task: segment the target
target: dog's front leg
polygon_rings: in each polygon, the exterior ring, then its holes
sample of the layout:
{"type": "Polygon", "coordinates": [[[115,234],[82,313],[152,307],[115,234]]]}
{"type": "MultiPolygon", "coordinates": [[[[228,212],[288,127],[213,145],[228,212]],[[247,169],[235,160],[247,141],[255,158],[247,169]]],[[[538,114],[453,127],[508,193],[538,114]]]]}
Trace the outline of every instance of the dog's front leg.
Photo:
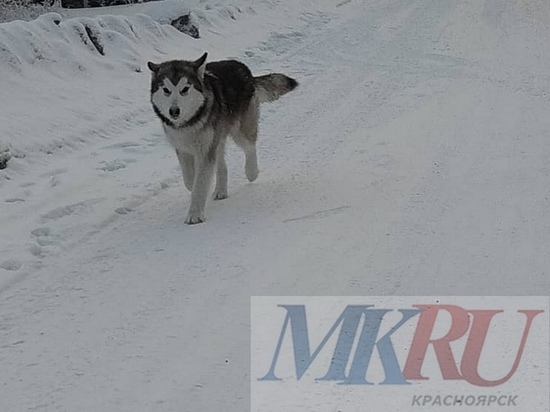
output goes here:
{"type": "Polygon", "coordinates": [[[202,159],[195,159],[196,167],[192,192],[191,195],[191,202],[188,214],[185,223],[190,224],[195,224],[204,222],[205,218],[205,210],[206,202],[209,192],[210,186],[212,179],[216,161],[215,154],[210,153],[202,159]]]}
{"type": "Polygon", "coordinates": [[[176,153],[179,161],[183,176],[185,187],[191,192],[193,188],[195,170],[194,159],[193,155],[176,149],[176,153]]]}

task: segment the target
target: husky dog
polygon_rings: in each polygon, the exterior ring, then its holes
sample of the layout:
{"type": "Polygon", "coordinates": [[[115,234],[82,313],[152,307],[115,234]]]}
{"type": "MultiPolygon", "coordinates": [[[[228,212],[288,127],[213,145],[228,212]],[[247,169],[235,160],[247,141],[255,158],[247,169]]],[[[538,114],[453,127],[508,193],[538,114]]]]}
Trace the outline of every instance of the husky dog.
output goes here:
{"type": "Polygon", "coordinates": [[[228,175],[225,159],[225,147],[227,136],[231,135],[234,141],[245,152],[245,174],[250,182],[254,181],[259,175],[256,150],[260,102],[274,101],[284,94],[294,89],[298,84],[295,80],[285,75],[276,73],[255,77],[244,63],[232,60],[220,61],[206,63],[207,53],[204,53],[197,61],[174,60],[158,64],[148,61],[148,66],[152,73],[151,90],[151,101],[154,111],[161,120],[166,136],[175,149],[182,171],[185,185],[191,192],[191,202],[186,220],[187,224],[202,223],[205,219],[205,207],[214,170],[217,172],[214,199],[224,199],[228,197],[227,184],[228,175]]]}

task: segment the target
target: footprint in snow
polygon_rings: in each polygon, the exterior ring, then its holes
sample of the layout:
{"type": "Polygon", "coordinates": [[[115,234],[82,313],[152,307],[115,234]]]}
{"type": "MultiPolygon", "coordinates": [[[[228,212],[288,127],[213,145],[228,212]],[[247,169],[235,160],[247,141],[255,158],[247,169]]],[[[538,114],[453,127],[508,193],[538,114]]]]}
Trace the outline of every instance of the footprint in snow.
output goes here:
{"type": "Polygon", "coordinates": [[[122,207],[115,209],[116,214],[125,215],[133,211],[133,209],[129,207],[122,207]]]}
{"type": "Polygon", "coordinates": [[[19,270],[22,266],[22,263],[18,261],[13,259],[8,259],[10,260],[6,260],[1,263],[0,264],[0,268],[4,269],[8,271],[15,271],[19,270]]]}
{"type": "Polygon", "coordinates": [[[104,147],[101,149],[109,150],[120,149],[124,149],[134,147],[139,147],[140,145],[139,143],[130,141],[125,141],[127,142],[123,142],[110,145],[104,147]]]}
{"type": "Polygon", "coordinates": [[[15,203],[24,203],[25,201],[25,199],[21,198],[8,198],[3,201],[6,203],[14,204],[15,203]]]}
{"type": "Polygon", "coordinates": [[[98,198],[94,199],[91,199],[73,204],[59,207],[52,210],[41,216],[43,221],[58,220],[64,217],[72,215],[83,211],[87,209],[92,205],[101,202],[104,198],[98,198]]]}
{"type": "Polygon", "coordinates": [[[45,246],[58,244],[60,241],[60,237],[53,234],[51,229],[48,227],[41,227],[31,231],[31,234],[36,237],[36,242],[41,246],[45,246]]]}
{"type": "Polygon", "coordinates": [[[55,169],[41,175],[41,177],[52,177],[68,173],[69,170],[66,168],[57,168],[59,169],[55,169]]]}
{"type": "Polygon", "coordinates": [[[54,187],[58,186],[60,184],[60,180],[58,176],[53,176],[50,178],[49,185],[49,186],[53,188],[54,187]]]}
{"type": "Polygon", "coordinates": [[[106,161],[100,162],[104,165],[99,168],[99,169],[106,172],[112,172],[120,170],[126,168],[127,164],[133,163],[137,161],[136,159],[116,159],[112,161],[106,161]]]}
{"type": "Polygon", "coordinates": [[[63,237],[52,232],[51,228],[47,227],[40,227],[31,231],[31,235],[35,237],[35,243],[31,246],[29,251],[33,255],[37,257],[42,257],[46,254],[51,252],[61,247],[62,242],[65,241],[63,237]]]}

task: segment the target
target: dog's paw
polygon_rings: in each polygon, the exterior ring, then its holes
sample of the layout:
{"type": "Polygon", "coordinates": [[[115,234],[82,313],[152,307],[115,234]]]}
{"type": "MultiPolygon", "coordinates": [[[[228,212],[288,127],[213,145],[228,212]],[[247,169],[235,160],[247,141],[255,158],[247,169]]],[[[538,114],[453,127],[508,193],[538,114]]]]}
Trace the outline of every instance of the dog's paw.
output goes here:
{"type": "Polygon", "coordinates": [[[187,217],[185,221],[186,224],[191,225],[202,223],[205,221],[204,213],[192,213],[190,212],[187,216],[187,217]]]}
{"type": "Polygon", "coordinates": [[[259,174],[259,170],[258,168],[253,166],[250,166],[245,168],[245,172],[246,176],[250,183],[256,180],[259,174]]]}
{"type": "Polygon", "coordinates": [[[213,194],[214,200],[222,200],[227,198],[228,197],[228,193],[227,190],[218,190],[218,189],[214,191],[214,196],[213,194]]]}
{"type": "Polygon", "coordinates": [[[256,156],[254,155],[252,156],[248,156],[246,157],[245,166],[245,174],[250,183],[256,180],[259,174],[259,170],[256,156]]]}

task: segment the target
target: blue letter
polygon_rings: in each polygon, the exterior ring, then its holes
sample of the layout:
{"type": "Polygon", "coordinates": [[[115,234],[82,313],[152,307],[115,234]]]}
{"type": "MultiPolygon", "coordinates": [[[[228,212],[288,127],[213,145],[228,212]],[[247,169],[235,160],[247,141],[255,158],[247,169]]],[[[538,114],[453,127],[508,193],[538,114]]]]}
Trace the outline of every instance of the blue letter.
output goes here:
{"type": "Polygon", "coordinates": [[[281,380],[275,376],[274,370],[279,356],[284,336],[289,322],[291,323],[291,327],[296,373],[298,381],[302,377],[341,322],[342,326],[329,372],[330,378],[326,377],[322,379],[339,380],[345,380],[345,367],[349,359],[352,346],[361,317],[368,307],[372,307],[374,305],[348,306],[334,324],[329,331],[313,354],[311,354],[310,349],[306,315],[304,305],[279,305],[287,310],[287,315],[284,322],[271,366],[269,372],[263,377],[258,380],[281,380]]]}

